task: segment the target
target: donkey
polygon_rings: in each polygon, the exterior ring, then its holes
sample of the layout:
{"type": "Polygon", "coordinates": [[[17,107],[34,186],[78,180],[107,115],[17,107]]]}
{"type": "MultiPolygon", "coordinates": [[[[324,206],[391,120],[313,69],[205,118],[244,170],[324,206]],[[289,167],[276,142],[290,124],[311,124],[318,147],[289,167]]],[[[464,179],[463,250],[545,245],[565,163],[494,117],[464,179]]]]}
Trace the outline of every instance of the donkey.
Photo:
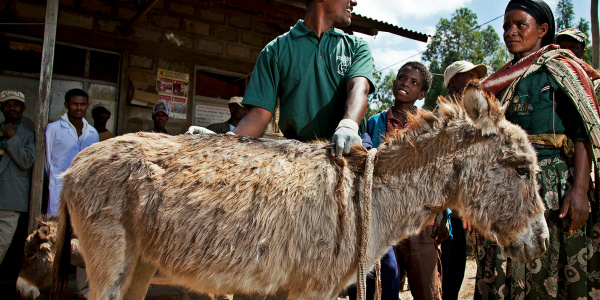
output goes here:
{"type": "MultiPolygon", "coordinates": [[[[111,139],[88,147],[76,157],[64,177],[54,269],[55,278],[64,277],[71,230],[78,236],[80,249],[86,265],[91,299],[143,299],[150,279],[157,270],[177,283],[199,292],[219,294],[271,294],[286,291],[289,299],[335,299],[340,291],[356,281],[359,238],[362,234],[360,190],[364,179],[366,148],[355,145],[348,157],[336,158],[327,155],[324,142],[305,143],[223,135],[170,136],[150,133],[134,133],[111,139]]],[[[531,261],[544,253],[548,243],[548,231],[543,215],[544,207],[539,195],[535,175],[538,170],[536,155],[523,130],[505,120],[496,101],[485,96],[481,90],[472,87],[466,91],[462,104],[440,100],[435,114],[425,111],[409,120],[410,129],[391,135],[378,149],[373,172],[371,236],[366,252],[370,267],[393,245],[407,236],[417,234],[440,210],[450,207],[484,234],[504,246],[505,254],[520,262],[531,261]]],[[[59,291],[64,288],[64,280],[57,283],[59,291]]]]}
{"type": "MultiPolygon", "coordinates": [[[[23,263],[22,264],[17,281],[17,290],[22,299],[36,299],[40,294],[40,290],[49,290],[52,282],[52,264],[54,260],[54,247],[56,240],[57,222],[56,218],[46,219],[43,217],[38,219],[38,225],[36,230],[28,236],[25,242],[23,263]]],[[[85,267],[83,259],[79,253],[78,248],[78,239],[71,239],[71,264],[80,267],[85,267]]]]}

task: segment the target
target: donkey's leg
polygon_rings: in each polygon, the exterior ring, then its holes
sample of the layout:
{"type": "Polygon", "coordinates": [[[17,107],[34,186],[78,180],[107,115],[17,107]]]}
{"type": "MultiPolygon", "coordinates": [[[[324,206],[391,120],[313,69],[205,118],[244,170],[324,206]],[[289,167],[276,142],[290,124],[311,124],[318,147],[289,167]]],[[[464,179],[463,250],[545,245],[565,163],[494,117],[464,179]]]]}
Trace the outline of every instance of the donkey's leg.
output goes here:
{"type": "MultiPolygon", "coordinates": [[[[105,258],[104,261],[98,259],[86,260],[86,270],[89,286],[89,300],[118,300],[123,299],[123,288],[128,285],[127,281],[131,279],[131,275],[134,265],[134,259],[126,257],[124,251],[103,251],[98,254],[105,258]]],[[[107,247],[112,250],[115,247],[107,247]]]]}
{"type": "Polygon", "coordinates": [[[86,270],[89,286],[89,300],[117,300],[122,299],[122,295],[123,287],[127,285],[137,257],[127,252],[127,245],[125,229],[117,222],[106,221],[93,223],[83,223],[90,220],[81,220],[73,215],[72,222],[74,229],[85,228],[87,230],[75,230],[79,238],[79,247],[86,264],[86,270]],[[98,225],[100,222],[102,226],[98,225]]]}
{"type": "Polygon", "coordinates": [[[130,275],[130,281],[126,291],[123,299],[142,300],[144,299],[147,292],[149,283],[152,278],[156,272],[157,268],[153,265],[145,262],[138,258],[134,268],[130,275]]]}

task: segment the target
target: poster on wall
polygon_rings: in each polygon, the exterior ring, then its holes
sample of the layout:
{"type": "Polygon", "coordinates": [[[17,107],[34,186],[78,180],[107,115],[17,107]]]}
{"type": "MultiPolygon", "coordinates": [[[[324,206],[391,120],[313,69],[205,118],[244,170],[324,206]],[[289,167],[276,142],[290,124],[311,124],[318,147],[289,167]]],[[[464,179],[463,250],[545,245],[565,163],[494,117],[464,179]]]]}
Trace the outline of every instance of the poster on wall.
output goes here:
{"type": "Polygon", "coordinates": [[[187,103],[189,87],[189,74],[166,70],[162,69],[158,69],[157,76],[157,90],[159,94],[159,102],[163,102],[168,104],[170,110],[169,117],[180,119],[186,119],[187,113],[187,103]]]}
{"type": "Polygon", "coordinates": [[[214,105],[208,105],[198,104],[195,111],[196,117],[196,121],[195,125],[205,127],[211,124],[223,122],[230,118],[230,112],[228,106],[214,105]]]}

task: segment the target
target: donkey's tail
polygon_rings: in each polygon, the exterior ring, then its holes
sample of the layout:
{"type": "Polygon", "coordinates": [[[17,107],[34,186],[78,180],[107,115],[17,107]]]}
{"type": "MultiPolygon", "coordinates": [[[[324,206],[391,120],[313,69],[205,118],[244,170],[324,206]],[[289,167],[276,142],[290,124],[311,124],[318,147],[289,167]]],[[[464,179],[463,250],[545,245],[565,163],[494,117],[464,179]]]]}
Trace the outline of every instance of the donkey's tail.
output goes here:
{"type": "Polygon", "coordinates": [[[57,300],[65,298],[66,291],[68,287],[68,279],[71,255],[71,250],[72,228],[70,222],[70,216],[65,202],[61,198],[61,202],[59,212],[59,221],[55,247],[54,248],[54,259],[52,273],[52,280],[53,282],[51,290],[51,299],[57,300]]]}

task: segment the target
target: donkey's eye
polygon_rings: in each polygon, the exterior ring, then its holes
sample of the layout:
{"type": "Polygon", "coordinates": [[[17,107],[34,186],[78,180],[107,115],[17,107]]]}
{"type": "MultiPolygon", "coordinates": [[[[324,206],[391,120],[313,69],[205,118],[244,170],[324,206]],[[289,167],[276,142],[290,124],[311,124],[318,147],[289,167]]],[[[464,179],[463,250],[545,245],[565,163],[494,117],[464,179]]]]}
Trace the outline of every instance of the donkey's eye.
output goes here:
{"type": "Polygon", "coordinates": [[[516,171],[519,178],[524,179],[530,179],[530,172],[529,168],[521,167],[520,168],[516,168],[516,171]]]}

